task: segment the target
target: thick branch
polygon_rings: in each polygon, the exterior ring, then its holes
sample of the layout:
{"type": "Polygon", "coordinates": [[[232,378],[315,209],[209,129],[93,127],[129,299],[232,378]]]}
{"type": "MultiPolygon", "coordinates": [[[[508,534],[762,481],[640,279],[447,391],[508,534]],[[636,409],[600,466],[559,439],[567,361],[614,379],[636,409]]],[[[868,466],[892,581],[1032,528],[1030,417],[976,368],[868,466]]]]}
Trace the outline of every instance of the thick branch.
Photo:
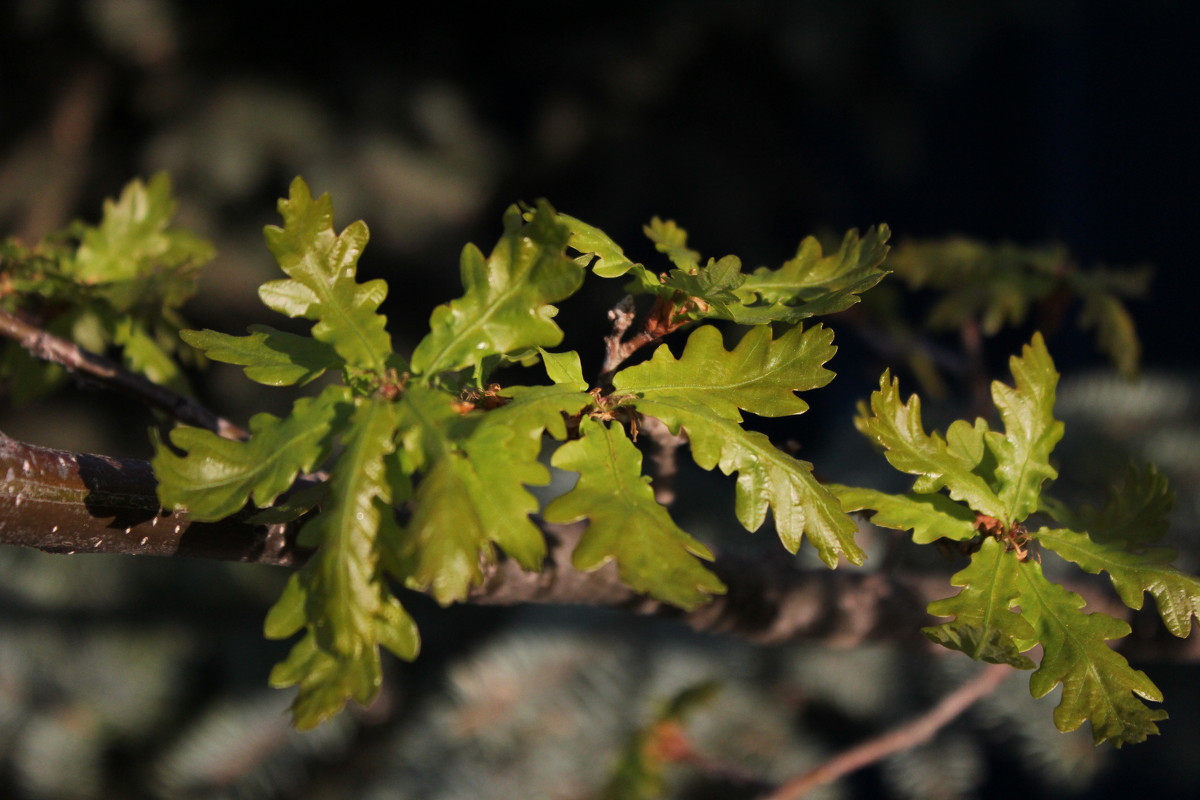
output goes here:
{"type": "MultiPolygon", "coordinates": [[[[469,602],[490,605],[533,603],[594,605],[677,619],[698,630],[731,635],[764,645],[807,639],[841,646],[880,640],[924,641],[916,631],[933,621],[924,611],[926,604],[953,591],[944,577],[898,576],[842,570],[801,570],[786,558],[746,558],[721,553],[712,567],[728,587],[728,593],[689,613],[636,593],[620,582],[614,564],[586,574],[571,567],[571,553],[586,524],[544,525],[551,547],[542,572],[530,574],[505,557],[484,566],[485,581],[470,594],[469,602]]],[[[307,552],[295,546],[295,526],[256,526],[236,519],[207,524],[191,521],[185,513],[163,511],[155,494],[155,482],[149,463],[53,450],[22,443],[0,435],[0,545],[20,545],[54,553],[117,553],[134,555],[185,556],[296,567],[304,562],[307,552]]],[[[1168,635],[1151,610],[1135,615],[1093,583],[1069,585],[1086,598],[1089,608],[1131,620],[1134,631],[1120,647],[1130,657],[1200,660],[1200,635],[1182,641],[1168,635]]]]}
{"type": "Polygon", "coordinates": [[[232,519],[206,524],[190,520],[186,514],[162,510],[155,493],[156,482],[148,462],[58,451],[19,442],[0,434],[0,544],[19,545],[54,553],[113,553],[164,556],[187,556],[298,567],[304,557],[281,532],[232,519]]]}
{"type": "Polygon", "coordinates": [[[162,387],[102,356],[85,350],[70,342],[22,320],[18,317],[0,309],[0,335],[16,342],[37,358],[59,364],[72,372],[86,376],[144,402],[187,424],[207,429],[227,438],[244,439],[249,435],[237,425],[221,417],[189,398],[162,387]]]}

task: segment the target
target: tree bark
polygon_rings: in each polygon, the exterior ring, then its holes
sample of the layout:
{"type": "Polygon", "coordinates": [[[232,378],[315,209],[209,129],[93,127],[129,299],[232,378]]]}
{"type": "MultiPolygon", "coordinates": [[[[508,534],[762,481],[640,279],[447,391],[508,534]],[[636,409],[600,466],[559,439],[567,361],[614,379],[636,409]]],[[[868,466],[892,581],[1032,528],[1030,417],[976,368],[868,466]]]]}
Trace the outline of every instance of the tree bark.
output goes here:
{"type": "MultiPolygon", "coordinates": [[[[924,611],[927,604],[955,591],[944,576],[889,574],[847,570],[802,570],[780,551],[778,559],[718,554],[712,568],[728,587],[728,593],[689,613],[635,592],[620,582],[613,563],[587,573],[571,567],[571,552],[587,524],[543,525],[551,547],[542,571],[530,574],[505,557],[483,566],[484,582],[471,593],[469,602],[486,605],[541,603],[603,606],[676,619],[698,630],[730,635],[764,645],[803,640],[843,646],[888,639],[924,643],[918,629],[936,621],[924,611]]],[[[156,483],[149,463],[55,450],[16,441],[0,433],[0,544],[24,546],[59,554],[113,553],[170,557],[179,556],[265,564],[294,568],[302,565],[309,553],[295,544],[297,525],[257,525],[246,522],[245,514],[210,524],[191,520],[185,512],[163,510],[155,494],[156,483]]],[[[1067,587],[1083,595],[1091,609],[1129,620],[1135,631],[1120,644],[1127,656],[1177,660],[1200,660],[1200,635],[1181,640],[1169,636],[1151,609],[1135,615],[1092,582],[1067,587]]]]}

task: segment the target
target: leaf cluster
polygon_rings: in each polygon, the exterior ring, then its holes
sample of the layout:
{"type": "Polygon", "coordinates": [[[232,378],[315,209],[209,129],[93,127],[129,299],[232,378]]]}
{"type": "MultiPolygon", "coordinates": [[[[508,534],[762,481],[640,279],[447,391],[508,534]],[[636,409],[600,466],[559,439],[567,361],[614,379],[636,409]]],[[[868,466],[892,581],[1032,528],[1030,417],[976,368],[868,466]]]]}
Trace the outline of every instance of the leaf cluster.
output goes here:
{"type": "Polygon", "coordinates": [[[1039,698],[1061,683],[1064,691],[1053,716],[1060,730],[1071,730],[1090,719],[1096,742],[1133,743],[1155,732],[1166,713],[1141,701],[1162,701],[1158,687],[1106,644],[1131,632],[1127,623],[1102,613],[1084,613],[1082,598],[1044,576],[1042,555],[1052,553],[1091,573],[1107,572],[1120,599],[1132,609],[1141,609],[1146,591],[1154,595],[1161,618],[1175,636],[1186,637],[1200,608],[1200,582],[1172,567],[1173,551],[1155,545],[1164,532],[1173,499],[1164,479],[1151,468],[1131,468],[1104,508],[1073,511],[1047,495],[1044,488],[1058,476],[1050,457],[1064,430],[1052,414],[1058,375],[1039,333],[1011,362],[1014,384],[992,383],[992,396],[1004,430],[993,430],[984,419],[955,421],[944,434],[924,432],[918,396],[902,402],[898,382],[887,374],[856,420],[859,430],[880,447],[894,468],[916,476],[911,493],[896,496],[866,488],[832,487],[846,510],[871,510],[876,525],[910,531],[918,544],[951,539],[971,550],[970,564],[951,578],[960,593],[929,605],[930,614],[954,619],[925,629],[930,639],[978,659],[1033,670],[1030,691],[1039,698]],[[1037,666],[1026,653],[1040,643],[1044,655],[1037,666]],[[1045,516],[1052,525],[1034,525],[1037,517],[1045,516]]]}
{"type": "MultiPolygon", "coordinates": [[[[1151,274],[1148,266],[1120,269],[1102,267],[1080,268],[1062,246],[1025,247],[1010,243],[989,245],[962,236],[936,240],[903,242],[890,254],[888,265],[898,280],[912,290],[933,289],[935,298],[923,322],[932,331],[954,331],[969,323],[977,323],[984,334],[991,336],[1004,327],[1022,325],[1037,311],[1041,325],[1055,325],[1069,301],[1080,304],[1078,323],[1083,328],[1094,328],[1098,349],[1107,355],[1122,375],[1130,379],[1138,374],[1141,348],[1125,301],[1145,295],[1151,274]]],[[[872,308],[890,327],[905,328],[905,324],[890,303],[876,302],[872,308]]]]}
{"type": "Polygon", "coordinates": [[[183,426],[158,445],[154,465],[163,504],[202,520],[217,520],[257,506],[260,522],[301,520],[299,543],[315,551],[266,618],[268,637],[302,636],[271,676],[273,685],[300,687],[293,709],[298,726],[310,727],[338,711],[347,699],[368,703],[381,685],[380,647],[408,660],[418,655],[419,634],[392,587],[399,585],[430,594],[442,604],[465,600],[501,552],[527,570],[539,570],[546,555],[545,537],[531,515],[556,523],[589,520],[572,560],[583,571],[614,562],[622,579],[636,590],[684,608],[697,607],[726,588],[701,562],[713,558],[707,547],[679,527],[654,496],[636,441],[639,415],[653,416],[689,438],[698,465],[737,475],[735,501],[739,521],[753,532],[773,513],[780,538],[794,552],[806,535],[829,566],[865,557],[853,539],[854,523],[812,475],[811,466],[776,449],[764,435],[743,428],[743,412],[771,418],[801,413],[808,407],[795,393],[821,387],[834,377],[823,365],[835,354],[830,330],[798,321],[845,307],[881,278],[886,228],[848,235],[841,250],[828,257],[809,239],[783,268],[744,274],[732,256],[699,267],[683,244],[683,231],[668,223],[653,222],[647,233],[678,267],[661,279],[629,261],[605,233],[555,211],[545,202],[507,210],[500,239],[488,254],[469,244],[459,259],[464,294],[432,311],[429,332],[406,358],[394,351],[380,307],[388,289],[383,281],[358,282],[356,265],[369,236],[361,221],[335,232],[329,196],[315,198],[299,178],[279,206],[284,225],[266,229],[267,242],[286,278],[263,284],[259,298],[276,312],[313,322],[309,337],[255,325],[246,336],[187,330],[182,337],[213,359],[241,365],[249,379],[271,386],[320,384],[317,395],[300,398],[284,418],[262,413],[251,418],[249,441],[233,441],[183,426]],[[647,342],[686,325],[718,318],[751,324],[729,351],[718,328],[698,323],[677,358],[665,344],[643,363],[615,371],[601,386],[588,386],[575,351],[555,351],[563,339],[554,305],[578,291],[588,273],[604,279],[631,275],[633,288],[656,296],[647,342]],[[576,485],[541,508],[528,487],[550,483],[550,466],[577,474],[576,485]],[[537,383],[498,385],[491,376],[505,363],[538,367],[537,383]]]}
{"type": "MultiPolygon", "coordinates": [[[[187,384],[176,362],[192,352],[179,345],[179,330],[185,325],[178,309],[195,292],[200,268],[214,257],[213,245],[189,231],[171,226],[176,208],[167,174],[159,173],[146,183],[136,179],[128,184],[117,199],[105,200],[101,222],[93,226],[77,221],[63,231],[29,247],[14,238],[0,243],[0,308],[30,320],[42,328],[93,352],[103,352],[111,346],[119,347],[124,365],[153,381],[184,393],[187,384]]],[[[9,343],[0,350],[0,375],[9,379],[17,400],[29,400],[52,388],[63,376],[60,368],[35,361],[24,349],[9,343]]]]}

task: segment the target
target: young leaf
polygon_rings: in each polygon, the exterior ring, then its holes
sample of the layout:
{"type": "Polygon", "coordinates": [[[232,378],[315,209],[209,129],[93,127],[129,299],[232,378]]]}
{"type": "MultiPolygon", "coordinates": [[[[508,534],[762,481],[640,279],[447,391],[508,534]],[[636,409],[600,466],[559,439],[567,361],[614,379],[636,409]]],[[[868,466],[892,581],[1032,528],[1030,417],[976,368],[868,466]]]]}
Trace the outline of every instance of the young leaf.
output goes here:
{"type": "Polygon", "coordinates": [[[1050,454],[1063,435],[1064,424],[1054,419],[1053,410],[1058,375],[1039,331],[1034,334],[1031,344],[1023,348],[1022,356],[1009,359],[1015,385],[1010,387],[997,380],[992,383],[992,396],[1005,428],[1004,434],[993,432],[985,433],[985,441],[996,457],[998,464],[995,475],[998,480],[998,495],[1005,511],[1001,519],[1011,522],[1024,520],[1037,509],[1043,481],[1057,479],[1057,472],[1049,463],[1050,454]]]}
{"type": "Polygon", "coordinates": [[[963,587],[957,595],[930,604],[928,610],[932,616],[955,617],[953,621],[921,629],[929,638],[948,648],[963,652],[976,660],[1009,664],[1020,669],[1033,669],[1034,662],[1022,654],[1036,643],[1034,629],[1014,608],[1020,591],[1018,580],[1019,559],[994,538],[986,537],[978,551],[972,555],[970,565],[951,577],[952,585],[963,587]]]}
{"type": "Polygon", "coordinates": [[[171,194],[170,180],[166,173],[158,173],[146,184],[139,180],[130,181],[116,201],[105,200],[102,222],[95,227],[83,226],[80,246],[70,267],[75,279],[89,284],[125,282],[145,278],[148,272],[162,270],[169,272],[188,267],[188,284],[194,287],[195,269],[213,257],[213,248],[208,242],[187,231],[168,227],[177,208],[171,194]]]}
{"type": "Polygon", "coordinates": [[[206,521],[217,520],[237,513],[251,498],[258,507],[266,507],[291,486],[298,474],[311,470],[327,456],[331,440],[341,425],[340,419],[350,398],[345,387],[329,386],[317,398],[300,398],[294,405],[291,413],[283,420],[265,412],[252,417],[249,424],[251,439],[246,442],[232,441],[200,428],[178,427],[169,434],[172,445],[187,454],[181,457],[159,442],[152,464],[157,479],[159,499],[166,508],[186,507],[194,519],[206,521]]]}
{"type": "Polygon", "coordinates": [[[585,418],[580,425],[581,438],[564,444],[554,453],[552,465],[581,474],[574,489],[553,500],[542,513],[547,522],[567,523],[589,518],[588,527],[571,558],[576,568],[585,571],[596,569],[614,559],[622,580],[636,590],[685,609],[695,608],[710,599],[710,595],[724,593],[725,587],[715,575],[701,565],[696,558],[713,559],[708,549],[676,526],[665,508],[655,501],[648,477],[641,474],[642,456],[620,427],[585,418]]]}
{"type": "Polygon", "coordinates": [[[835,375],[823,366],[835,353],[832,331],[819,326],[804,331],[797,325],[773,341],[769,326],[754,327],[746,332],[732,352],[724,350],[721,333],[712,325],[702,325],[692,332],[680,358],[676,361],[667,345],[660,346],[650,360],[621,371],[612,378],[617,393],[633,393],[651,400],[660,397],[687,397],[695,402],[707,404],[715,414],[740,422],[739,408],[761,416],[778,417],[803,413],[809,406],[794,393],[827,385],[835,375]]]}
{"type": "Polygon", "coordinates": [[[314,200],[308,187],[302,179],[296,178],[290,187],[289,198],[279,201],[279,211],[284,220],[284,227],[267,226],[264,232],[269,247],[281,268],[291,278],[267,282],[260,287],[259,296],[267,306],[290,317],[301,317],[316,321],[311,331],[314,338],[331,346],[349,367],[381,375],[385,372],[392,352],[391,341],[385,327],[387,319],[376,311],[388,292],[386,282],[379,279],[360,284],[355,279],[357,262],[368,239],[368,228],[361,221],[353,223],[340,234],[334,232],[332,201],[327,193],[314,200]]]}
{"type": "Polygon", "coordinates": [[[736,291],[743,307],[738,322],[745,324],[762,321],[777,321],[795,322],[812,316],[839,312],[858,302],[858,295],[877,284],[888,272],[880,268],[888,252],[887,241],[891,232],[885,224],[869,229],[864,237],[860,237],[857,230],[847,232],[839,249],[828,255],[823,255],[820,243],[812,236],[802,240],[795,256],[775,271],[764,267],[754,270],[736,291]]]}
{"type": "Polygon", "coordinates": [[[583,378],[581,363],[578,353],[574,351],[570,351],[563,353],[554,353],[544,350],[539,350],[548,377],[557,385],[564,386],[579,391],[586,391],[588,387],[587,381],[583,378]]]}
{"type": "Polygon", "coordinates": [[[941,494],[917,494],[893,495],[870,489],[828,484],[824,487],[835,495],[846,512],[873,510],[872,523],[881,527],[898,530],[909,530],[913,532],[913,541],[918,544],[928,544],[942,538],[958,541],[968,541],[977,534],[975,514],[971,510],[941,494]]]}
{"type": "Polygon", "coordinates": [[[643,229],[644,234],[652,241],[659,252],[666,254],[677,269],[686,274],[699,267],[700,253],[687,248],[687,232],[672,220],[663,221],[656,216],[643,229]]]}
{"type": "Polygon", "coordinates": [[[439,373],[473,367],[478,371],[486,359],[493,356],[519,357],[536,348],[556,346],[562,339],[562,331],[552,320],[558,310],[552,305],[577,291],[584,277],[582,268],[564,254],[570,232],[547,203],[541,202],[525,222],[521,210],[514,206],[504,216],[504,234],[487,259],[478,248],[468,244],[461,256],[461,277],[465,292],[462,297],[435,309],[430,319],[430,333],[417,345],[412,358],[412,370],[431,379],[439,373]]]}
{"type": "Polygon", "coordinates": [[[567,244],[572,249],[584,255],[587,259],[593,272],[599,277],[610,278],[619,277],[639,266],[627,258],[620,246],[601,230],[568,215],[559,213],[558,217],[569,229],[571,234],[567,244]]]}
{"type": "Polygon", "coordinates": [[[395,500],[386,470],[387,457],[393,450],[397,420],[393,405],[372,399],[358,404],[345,436],[345,449],[334,466],[326,505],[300,532],[300,545],[319,548],[296,579],[292,580],[267,620],[266,631],[272,637],[290,636],[300,624],[307,624],[308,632],[271,674],[271,684],[280,688],[299,683],[299,692],[291,710],[298,728],[310,728],[334,714],[351,698],[362,704],[370,703],[382,682],[378,648],[384,646],[403,658],[414,659],[420,646],[415,626],[384,584],[379,566],[381,548],[396,548],[399,534],[390,504],[395,500]]]}
{"type": "Polygon", "coordinates": [[[1068,530],[1042,528],[1035,536],[1041,544],[1090,573],[1108,572],[1116,591],[1126,605],[1135,610],[1142,608],[1145,592],[1149,591],[1154,596],[1161,617],[1169,630],[1176,636],[1184,638],[1191,633],[1193,616],[1200,616],[1200,581],[1170,566],[1176,552],[1169,548],[1152,548],[1142,552],[1131,552],[1119,544],[1104,544],[1093,541],[1087,534],[1068,530]]]}
{"type": "Polygon", "coordinates": [[[703,325],[690,336],[682,357],[676,361],[666,346],[659,347],[650,361],[620,371],[613,378],[615,397],[626,393],[639,411],[664,421],[674,433],[686,428],[695,462],[708,471],[719,465],[725,474],[739,473],[735,512],[747,530],[757,530],[764,522],[768,507],[773,509],[779,537],[790,551],[795,552],[806,532],[826,563],[833,567],[841,556],[860,564],[865,555],[852,539],[857,526],[843,513],[836,499],[813,479],[810,465],[779,452],[764,435],[742,430],[738,408],[767,417],[800,413],[808,408],[793,392],[824,386],[833,376],[823,365],[834,354],[831,332],[819,326],[805,331],[795,326],[774,341],[767,326],[749,330],[732,352],[724,350],[718,330],[703,325]]]}
{"type": "Polygon", "coordinates": [[[686,431],[694,461],[703,469],[710,470],[719,466],[724,475],[739,473],[735,493],[735,513],[740,523],[749,531],[755,531],[765,522],[767,511],[773,511],[776,531],[788,552],[797,552],[804,535],[816,549],[823,562],[832,568],[843,557],[852,564],[861,565],[867,556],[854,540],[857,525],[842,509],[836,498],[812,476],[812,464],[783,453],[763,434],[744,430],[737,422],[718,415],[700,401],[677,396],[636,400],[637,409],[666,423],[672,432],[686,431]]]}
{"type": "Polygon", "coordinates": [[[493,545],[498,545],[527,570],[539,570],[545,555],[544,535],[528,516],[538,510],[538,502],[524,487],[550,483],[550,472],[538,461],[543,431],[563,440],[567,435],[563,414],[575,414],[592,401],[591,395],[564,385],[512,388],[506,405],[462,419],[451,408],[452,396],[435,390],[411,386],[400,405],[404,420],[406,448],[413,453],[410,468],[424,472],[413,499],[413,516],[404,532],[401,556],[402,570],[410,586],[421,589],[431,588],[436,599],[443,604],[465,599],[470,589],[482,580],[481,561],[494,559],[493,545]]]}
{"type": "Polygon", "coordinates": [[[251,334],[242,338],[208,330],[199,331],[187,330],[180,332],[181,338],[190,345],[201,350],[212,360],[243,366],[248,379],[270,386],[303,385],[312,381],[329,369],[337,368],[342,362],[338,355],[330,345],[316,339],[284,332],[264,325],[250,325],[251,334]]]}
{"type": "Polygon", "coordinates": [[[933,493],[945,486],[952,498],[966,502],[973,510],[1006,521],[1005,506],[985,479],[975,472],[983,453],[975,439],[982,441],[985,430],[964,425],[954,428],[955,442],[951,446],[937,433],[926,435],[921,420],[921,406],[919,397],[913,394],[907,403],[901,403],[898,379],[892,379],[886,370],[881,379],[880,389],[872,394],[869,409],[861,404],[855,423],[862,433],[884,448],[885,457],[895,469],[919,476],[913,487],[920,494],[933,493]]]}
{"type": "Polygon", "coordinates": [[[1020,564],[1018,570],[1019,592],[1018,603],[1044,649],[1041,664],[1031,677],[1030,690],[1034,697],[1044,696],[1059,683],[1063,684],[1062,700],[1053,713],[1056,726],[1063,732],[1077,729],[1085,719],[1091,721],[1095,744],[1110,740],[1116,745],[1141,742],[1149,735],[1159,733],[1155,722],[1167,718],[1165,710],[1148,708],[1133,695],[1157,702],[1162,700],[1160,691],[1144,673],[1131,667],[1126,660],[1107,645],[1105,641],[1129,635],[1130,627],[1124,622],[1100,613],[1082,614],[1083,598],[1044,578],[1040,564],[1030,558],[1020,564]]]}

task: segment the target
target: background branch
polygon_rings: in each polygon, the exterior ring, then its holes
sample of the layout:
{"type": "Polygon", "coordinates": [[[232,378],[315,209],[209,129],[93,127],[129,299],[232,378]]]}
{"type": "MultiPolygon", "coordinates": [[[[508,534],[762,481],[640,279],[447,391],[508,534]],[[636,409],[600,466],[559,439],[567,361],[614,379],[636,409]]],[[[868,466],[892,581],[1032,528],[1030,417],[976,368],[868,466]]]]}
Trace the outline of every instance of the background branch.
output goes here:
{"type": "Polygon", "coordinates": [[[785,783],[763,800],[796,800],[814,789],[896,753],[913,748],[929,741],[943,728],[976,702],[994,691],[1005,678],[1012,673],[1012,668],[1004,664],[989,664],[974,677],[946,696],[928,712],[878,737],[851,748],[808,772],[785,783]]]}
{"type": "Polygon", "coordinates": [[[100,382],[166,413],[181,422],[210,430],[226,438],[245,439],[249,435],[244,429],[212,412],[192,399],[178,394],[128,370],[119,364],[101,355],[90,352],[0,309],[0,335],[15,341],[37,358],[62,365],[71,372],[100,382]]]}

